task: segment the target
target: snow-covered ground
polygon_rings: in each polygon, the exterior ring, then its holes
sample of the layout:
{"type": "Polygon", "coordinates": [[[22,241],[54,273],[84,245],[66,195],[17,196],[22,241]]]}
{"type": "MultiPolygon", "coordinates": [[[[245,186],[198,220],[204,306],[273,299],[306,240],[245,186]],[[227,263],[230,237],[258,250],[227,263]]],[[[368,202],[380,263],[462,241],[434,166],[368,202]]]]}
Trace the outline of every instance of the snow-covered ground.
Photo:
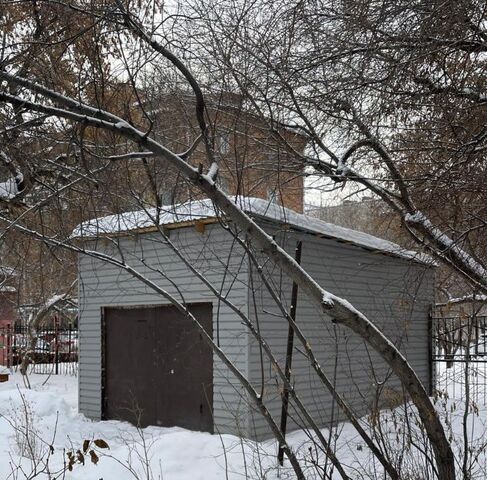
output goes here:
{"type": "MultiPolygon", "coordinates": [[[[229,435],[213,435],[174,428],[150,427],[140,430],[126,423],[114,421],[94,422],[77,413],[77,378],[69,375],[50,376],[45,386],[46,375],[31,375],[32,390],[25,389],[20,374],[14,373],[9,381],[0,385],[0,480],[28,478],[33,466],[31,449],[38,458],[45,456],[51,442],[54,447],[50,469],[54,471],[62,467],[65,456],[64,448],[76,450],[82,449],[84,440],[104,439],[108,444],[110,449],[95,449],[101,458],[95,466],[87,457],[85,466],[75,465],[72,472],[67,472],[66,479],[112,479],[121,480],[138,478],[191,480],[210,479],[278,478],[276,466],[276,446],[274,442],[253,442],[229,435]],[[32,435],[34,448],[30,449],[23,434],[27,426],[32,435]],[[147,464],[150,464],[151,474],[147,476],[147,464]],[[19,474],[18,464],[26,474],[19,474]]],[[[306,438],[296,434],[295,442],[303,442],[306,438]]],[[[288,478],[285,468],[280,478],[288,478]]]]}
{"type": "Polygon", "coordinates": [[[436,379],[435,383],[438,389],[447,393],[449,399],[460,399],[464,400],[466,397],[466,386],[470,387],[468,392],[470,401],[476,405],[485,408],[487,405],[487,359],[484,357],[480,357],[478,362],[472,361],[467,364],[462,362],[453,362],[449,369],[445,361],[436,363],[436,379]]]}
{"type": "MultiPolygon", "coordinates": [[[[7,383],[0,383],[0,480],[34,478],[31,472],[45,470],[44,462],[52,445],[48,468],[51,473],[62,469],[69,449],[76,457],[78,449],[82,451],[84,440],[91,440],[84,466],[77,463],[71,472],[66,472],[66,480],[94,479],[115,480],[143,479],[147,480],[170,479],[182,480],[213,479],[278,479],[295,478],[289,468],[279,469],[276,460],[276,443],[271,441],[257,443],[229,435],[213,435],[176,428],[150,427],[140,430],[126,423],[114,421],[94,422],[77,413],[77,377],[69,375],[50,376],[45,385],[46,375],[31,375],[32,390],[26,390],[19,374],[15,372],[7,383]],[[102,439],[109,445],[109,449],[94,446],[94,439],[102,439]],[[96,464],[91,462],[89,452],[92,448],[99,458],[96,464]]],[[[370,453],[349,424],[340,424],[335,432],[337,455],[346,466],[353,478],[374,478],[370,453]]],[[[462,421],[463,404],[460,400],[439,398],[437,406],[447,425],[451,425],[452,443],[458,453],[462,448],[462,421]]],[[[479,412],[470,413],[468,420],[469,437],[480,453],[475,470],[482,472],[485,456],[480,446],[487,431],[487,416],[481,407],[479,412]]],[[[295,432],[288,437],[293,448],[298,449],[301,459],[307,457],[307,478],[319,478],[313,465],[318,455],[304,432],[295,432]]],[[[380,421],[391,448],[401,454],[403,449],[396,432],[391,433],[402,419],[403,408],[385,412],[380,421]]],[[[43,479],[58,478],[44,473],[35,478],[43,479]]],[[[411,421],[413,431],[420,432],[411,421]]],[[[321,455],[318,464],[324,462],[321,455]]]]}
{"type": "MultiPolygon", "coordinates": [[[[33,387],[32,391],[25,389],[20,375],[15,373],[9,382],[0,384],[0,470],[0,479],[21,478],[25,476],[17,477],[16,466],[21,463],[25,472],[30,472],[32,464],[24,436],[15,430],[25,430],[27,423],[38,441],[34,449],[37,453],[46,452],[51,441],[55,449],[52,458],[52,471],[61,468],[64,457],[63,448],[82,449],[84,440],[104,439],[108,444],[110,449],[95,449],[101,457],[96,466],[87,458],[85,467],[77,465],[66,476],[70,479],[121,479],[147,478],[145,455],[149,458],[153,478],[183,479],[242,478],[246,468],[251,471],[255,446],[252,442],[244,444],[237,437],[226,435],[221,436],[188,431],[180,428],[167,428],[149,427],[141,431],[126,423],[113,421],[94,422],[77,413],[77,378],[69,375],[51,376],[46,385],[41,385],[46,379],[46,375],[34,375],[30,377],[33,387]],[[242,449],[246,452],[245,456],[249,464],[245,465],[242,449]],[[25,455],[20,463],[21,452],[25,455]]],[[[275,446],[271,443],[259,445],[263,470],[274,466],[275,446]]]]}

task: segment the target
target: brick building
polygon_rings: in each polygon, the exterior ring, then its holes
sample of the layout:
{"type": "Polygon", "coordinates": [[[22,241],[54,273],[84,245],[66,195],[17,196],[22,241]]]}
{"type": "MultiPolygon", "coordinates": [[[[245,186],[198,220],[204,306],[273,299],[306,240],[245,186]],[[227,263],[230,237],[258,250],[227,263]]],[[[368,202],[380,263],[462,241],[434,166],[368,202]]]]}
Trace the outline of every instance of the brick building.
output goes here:
{"type": "MultiPolygon", "coordinates": [[[[303,212],[304,195],[303,180],[304,169],[301,158],[308,138],[296,130],[275,124],[271,127],[270,122],[252,113],[243,102],[241,96],[227,93],[223,95],[208,97],[208,105],[206,114],[207,122],[212,128],[215,153],[220,167],[218,183],[229,194],[268,199],[298,212],[303,212]]],[[[190,147],[200,132],[196,119],[194,103],[190,96],[183,94],[165,95],[150,102],[147,110],[153,122],[151,134],[164,145],[177,152],[184,152],[190,147]]],[[[165,184],[161,190],[165,192],[161,203],[166,205],[178,201],[185,201],[191,198],[197,198],[201,195],[180,179],[176,179],[177,175],[165,173],[158,178],[165,178],[165,184]]],[[[194,165],[202,164],[203,168],[207,168],[207,158],[203,145],[200,144],[190,158],[194,165]]]]}
{"type": "Polygon", "coordinates": [[[0,267],[0,328],[3,328],[9,325],[13,326],[17,316],[15,308],[17,304],[17,290],[13,283],[17,275],[14,269],[7,267],[0,267]]]}
{"type": "Polygon", "coordinates": [[[15,287],[11,285],[12,280],[15,276],[14,270],[7,267],[0,267],[0,366],[4,366],[9,365],[9,357],[10,353],[9,344],[9,333],[15,324],[17,317],[16,304],[17,306],[17,291],[15,287]]]}

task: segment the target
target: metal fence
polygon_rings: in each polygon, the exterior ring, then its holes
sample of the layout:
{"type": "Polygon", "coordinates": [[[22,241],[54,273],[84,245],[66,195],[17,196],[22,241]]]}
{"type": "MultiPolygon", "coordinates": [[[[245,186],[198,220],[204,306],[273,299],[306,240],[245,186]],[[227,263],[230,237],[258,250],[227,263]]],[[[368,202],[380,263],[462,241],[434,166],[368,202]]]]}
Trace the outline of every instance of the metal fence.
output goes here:
{"type": "Polygon", "coordinates": [[[487,316],[463,316],[461,317],[446,317],[432,318],[431,328],[432,346],[432,365],[434,386],[437,393],[460,400],[468,400],[479,405],[487,405],[487,316]]]}
{"type": "MultiPolygon", "coordinates": [[[[41,374],[77,374],[78,366],[78,330],[70,326],[64,327],[54,325],[50,327],[46,327],[37,330],[37,339],[36,346],[31,355],[31,372],[41,374]]],[[[0,365],[17,370],[28,348],[29,342],[28,327],[23,325],[0,327],[0,365]]]]}

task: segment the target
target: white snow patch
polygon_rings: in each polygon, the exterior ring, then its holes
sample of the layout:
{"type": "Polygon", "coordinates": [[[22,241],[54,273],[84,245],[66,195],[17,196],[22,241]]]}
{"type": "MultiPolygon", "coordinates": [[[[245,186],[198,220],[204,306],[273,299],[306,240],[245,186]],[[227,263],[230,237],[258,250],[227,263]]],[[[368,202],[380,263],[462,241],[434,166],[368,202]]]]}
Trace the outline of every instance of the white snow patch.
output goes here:
{"type": "Polygon", "coordinates": [[[334,304],[334,301],[336,297],[328,292],[325,292],[323,295],[322,299],[322,303],[330,306],[331,308],[334,304]]]}
{"type": "MultiPolygon", "coordinates": [[[[233,201],[243,210],[251,216],[278,222],[329,238],[349,243],[379,252],[417,261],[432,265],[435,264],[429,256],[416,252],[407,250],[391,242],[365,233],[328,223],[283,207],[273,202],[253,197],[244,197],[238,196],[233,201]]],[[[105,235],[153,227],[156,214],[156,209],[147,209],[147,210],[128,212],[121,214],[108,216],[87,221],[76,227],[72,234],[72,238],[90,238],[105,235]]],[[[162,207],[162,213],[160,217],[160,225],[172,225],[184,222],[217,217],[218,215],[210,198],[162,207]]]]}
{"type": "Polygon", "coordinates": [[[0,293],[13,293],[17,291],[15,287],[12,286],[0,285],[0,293]]]}
{"type": "Polygon", "coordinates": [[[17,183],[15,179],[13,178],[12,178],[0,183],[0,197],[6,200],[9,200],[15,197],[19,192],[17,183]]]}
{"type": "Polygon", "coordinates": [[[466,87],[459,91],[462,93],[463,93],[468,96],[472,96],[476,97],[479,102],[486,102],[487,100],[487,96],[481,94],[477,91],[473,90],[472,88],[466,87]]]}
{"type": "Polygon", "coordinates": [[[0,275],[3,276],[8,277],[17,276],[18,274],[18,273],[15,268],[4,266],[0,266],[0,275]]]}
{"type": "MultiPolygon", "coordinates": [[[[136,478],[148,478],[144,473],[144,454],[147,453],[147,459],[153,474],[150,478],[161,478],[173,480],[197,480],[218,479],[239,480],[243,478],[277,480],[295,478],[287,460],[284,467],[278,467],[276,459],[277,446],[275,441],[256,442],[234,436],[194,432],[179,428],[148,427],[139,431],[129,423],[114,421],[92,421],[77,412],[78,382],[75,376],[54,375],[43,385],[46,375],[30,375],[33,390],[25,390],[20,374],[14,373],[9,381],[0,385],[0,479],[26,479],[17,469],[17,476],[12,476],[12,467],[21,464],[25,473],[30,473],[31,461],[18,453],[19,437],[14,428],[23,428],[25,404],[31,411],[29,429],[47,443],[38,442],[39,451],[47,452],[52,441],[54,452],[50,461],[51,471],[63,465],[63,448],[81,448],[84,440],[101,438],[107,442],[110,449],[101,454],[99,463],[94,465],[87,461],[85,466],[75,466],[73,472],[67,472],[65,480],[105,479],[132,480],[136,478]],[[148,450],[142,449],[143,440],[148,450]]],[[[353,479],[359,471],[363,477],[374,478],[380,467],[350,423],[340,423],[333,432],[322,429],[326,439],[331,434],[341,461],[353,479]]],[[[418,440],[424,435],[414,421],[415,409],[409,404],[406,412],[403,407],[381,412],[381,438],[390,446],[389,453],[413,462],[413,470],[421,458],[417,451],[405,446],[400,440],[404,437],[398,428],[407,427],[408,435],[414,434],[418,440]]],[[[458,459],[462,452],[462,420],[465,404],[462,399],[463,391],[449,388],[448,395],[440,396],[436,405],[440,417],[451,431],[452,447],[458,459]]],[[[288,433],[287,439],[303,465],[307,480],[317,480],[323,477],[313,466],[314,462],[324,466],[325,459],[319,449],[314,449],[310,439],[314,436],[309,432],[297,431],[288,433]]],[[[469,445],[479,449],[478,472],[485,471],[486,453],[484,446],[487,427],[487,409],[479,404],[477,409],[472,409],[467,422],[469,445]]],[[[38,473],[37,480],[48,480],[48,474],[38,473]]],[[[369,430],[368,421],[366,417],[360,420],[365,429],[369,430]]],[[[462,371],[457,371],[459,382],[463,378],[462,371]]],[[[332,480],[341,478],[336,471],[332,480]]]]}
{"type": "Polygon", "coordinates": [[[474,294],[472,295],[466,295],[462,297],[451,298],[445,303],[448,304],[453,304],[467,302],[471,302],[469,301],[483,303],[487,302],[487,295],[483,294],[474,294]]]}

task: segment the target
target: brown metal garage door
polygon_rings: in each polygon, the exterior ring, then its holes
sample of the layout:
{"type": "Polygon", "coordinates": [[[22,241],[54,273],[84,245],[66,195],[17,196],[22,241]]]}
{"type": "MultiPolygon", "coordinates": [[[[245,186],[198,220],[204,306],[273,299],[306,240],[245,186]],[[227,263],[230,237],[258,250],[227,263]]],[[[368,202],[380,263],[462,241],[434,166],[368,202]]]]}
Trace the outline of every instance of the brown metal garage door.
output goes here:
{"type": "MultiPolygon", "coordinates": [[[[170,306],[136,308],[105,308],[104,313],[104,370],[103,407],[105,419],[125,420],[142,427],[149,425],[178,426],[194,430],[213,432],[212,408],[213,400],[213,369],[212,352],[191,322],[174,307],[170,306]]],[[[211,336],[212,332],[212,304],[194,304],[189,309],[211,336]]]]}

